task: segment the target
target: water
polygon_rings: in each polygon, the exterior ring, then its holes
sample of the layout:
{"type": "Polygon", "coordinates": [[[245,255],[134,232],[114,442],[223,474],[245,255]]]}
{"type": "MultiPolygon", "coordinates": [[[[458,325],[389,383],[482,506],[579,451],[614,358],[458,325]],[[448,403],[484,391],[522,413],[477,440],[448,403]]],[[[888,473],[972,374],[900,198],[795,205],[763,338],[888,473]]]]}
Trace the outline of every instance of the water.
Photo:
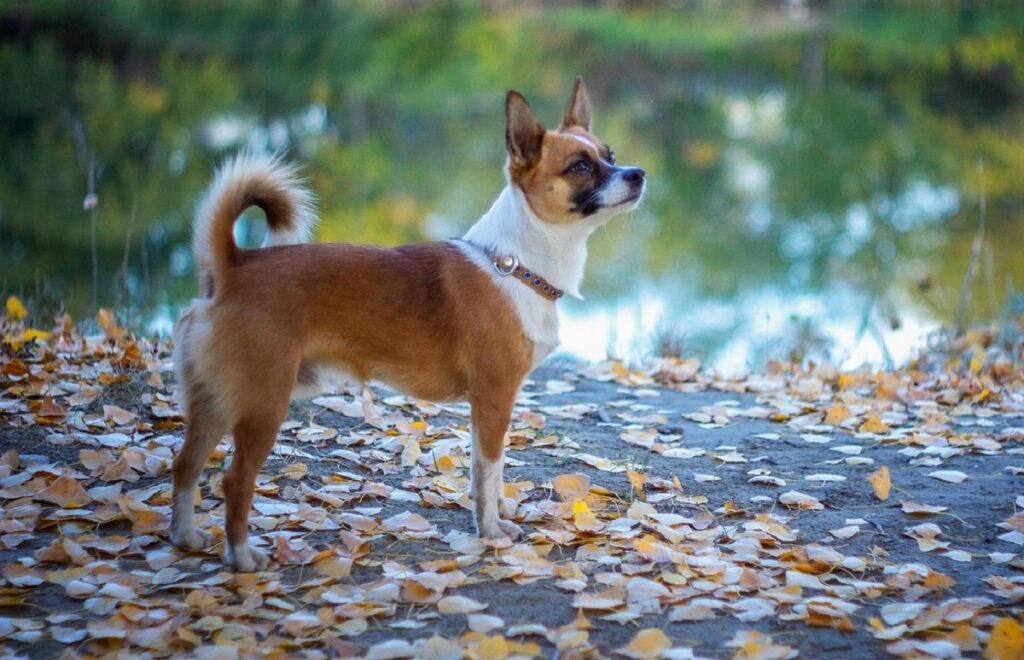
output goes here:
{"type": "MultiPolygon", "coordinates": [[[[758,367],[770,358],[826,357],[846,366],[905,361],[937,327],[955,319],[984,199],[986,229],[970,294],[969,319],[992,319],[1024,277],[1024,10],[859,10],[847,4],[806,12],[801,4],[731,3],[723,9],[641,3],[627,9],[442,3],[427,9],[362,2],[311,7],[267,2],[218,7],[197,3],[75,5],[15,2],[0,8],[0,76],[8,91],[0,100],[0,288],[29,298],[40,315],[65,308],[78,318],[93,313],[89,214],[82,210],[91,163],[97,196],[98,302],[153,331],[166,332],[182,304],[196,291],[186,231],[195,199],[209,179],[213,163],[242,146],[285,151],[303,163],[321,202],[320,239],[390,244],[458,236],[486,209],[503,184],[503,95],[513,85],[528,96],[543,121],[556,124],[576,73],[584,74],[594,99],[596,132],[612,145],[620,162],[643,165],[650,177],[645,206],[594,234],[582,301],[563,301],[563,351],[591,360],[611,355],[635,359],[655,351],[660,338],[726,372],[758,367]]],[[[239,225],[238,240],[255,245],[262,230],[255,215],[239,225]]]]}

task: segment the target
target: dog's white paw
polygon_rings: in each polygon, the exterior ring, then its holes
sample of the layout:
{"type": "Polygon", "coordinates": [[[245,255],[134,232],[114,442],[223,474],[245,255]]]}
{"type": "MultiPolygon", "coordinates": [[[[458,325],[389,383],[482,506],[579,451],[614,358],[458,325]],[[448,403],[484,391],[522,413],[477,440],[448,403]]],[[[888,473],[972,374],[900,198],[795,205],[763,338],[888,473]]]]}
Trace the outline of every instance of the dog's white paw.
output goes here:
{"type": "Polygon", "coordinates": [[[515,541],[523,536],[523,530],[518,525],[506,520],[499,520],[498,524],[505,536],[507,536],[510,540],[515,541]]]}
{"type": "Polygon", "coordinates": [[[513,519],[518,508],[518,504],[514,499],[507,497],[501,497],[498,502],[499,514],[501,518],[508,519],[513,519]]]}
{"type": "Polygon", "coordinates": [[[513,541],[521,537],[523,533],[522,529],[518,526],[510,521],[498,519],[492,524],[483,525],[479,526],[479,536],[486,539],[499,540],[507,539],[513,541]]]}
{"type": "Polygon", "coordinates": [[[252,548],[247,545],[236,548],[227,550],[225,561],[229,568],[235,572],[242,573],[247,573],[261,571],[265,570],[269,563],[269,558],[268,554],[260,550],[252,548]]]}
{"type": "Polygon", "coordinates": [[[170,538],[173,545],[184,550],[197,551],[212,547],[214,538],[211,533],[195,527],[190,527],[182,530],[172,529],[170,533],[170,538]]]}

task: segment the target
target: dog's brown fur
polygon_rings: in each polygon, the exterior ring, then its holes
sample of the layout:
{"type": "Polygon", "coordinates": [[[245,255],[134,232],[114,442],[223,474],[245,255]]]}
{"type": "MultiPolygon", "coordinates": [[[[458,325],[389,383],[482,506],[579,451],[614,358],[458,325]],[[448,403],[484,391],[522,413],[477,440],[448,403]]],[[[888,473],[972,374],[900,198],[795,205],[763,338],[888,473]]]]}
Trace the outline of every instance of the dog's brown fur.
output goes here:
{"type": "MultiPolygon", "coordinates": [[[[390,249],[340,244],[281,245],[259,249],[238,249],[232,237],[232,226],[244,209],[255,204],[265,210],[270,233],[300,239],[308,232],[309,200],[290,168],[275,161],[242,158],[226,166],[199,209],[194,246],[200,273],[201,296],[183,313],[175,329],[175,359],[181,395],[189,418],[185,442],[173,465],[174,508],[170,535],[176,545],[197,550],[212,539],[193,525],[194,491],[208,457],[224,432],[232,431],[236,450],[223,482],[226,505],[226,560],[234,569],[246,571],[264,567],[267,557],[247,545],[247,524],[256,475],[271,451],[294,389],[316,384],[322,368],[340,369],[361,382],[380,379],[416,397],[433,400],[468,399],[471,405],[474,506],[479,533],[489,537],[518,535],[518,528],[497,516],[504,440],[517,391],[532,365],[534,347],[516,310],[488,272],[452,243],[427,243],[390,249]]],[[[561,172],[570,155],[588,147],[566,131],[584,136],[596,158],[603,145],[581,128],[580,121],[589,125],[589,102],[579,81],[560,133],[543,130],[520,95],[508,94],[510,177],[527,195],[544,222],[569,223],[573,180],[561,172]]]]}
{"type": "MultiPolygon", "coordinates": [[[[226,430],[234,431],[235,455],[223,482],[227,511],[226,541],[233,548],[246,547],[247,523],[256,474],[270,453],[301,372],[308,378],[320,365],[343,370],[361,381],[383,380],[418,398],[442,401],[469,398],[478,451],[489,461],[500,460],[515,395],[531,365],[532,348],[516,315],[486,273],[447,243],[428,243],[391,249],[335,244],[312,244],[237,251],[231,265],[215,283],[214,297],[195,301],[181,318],[176,329],[178,370],[189,416],[185,446],[174,463],[174,489],[193,489],[212,449],[226,430]]],[[[218,221],[229,225],[246,199],[238,199],[239,207],[226,206],[218,221]]],[[[252,569],[231,556],[236,569],[252,569]]]]}

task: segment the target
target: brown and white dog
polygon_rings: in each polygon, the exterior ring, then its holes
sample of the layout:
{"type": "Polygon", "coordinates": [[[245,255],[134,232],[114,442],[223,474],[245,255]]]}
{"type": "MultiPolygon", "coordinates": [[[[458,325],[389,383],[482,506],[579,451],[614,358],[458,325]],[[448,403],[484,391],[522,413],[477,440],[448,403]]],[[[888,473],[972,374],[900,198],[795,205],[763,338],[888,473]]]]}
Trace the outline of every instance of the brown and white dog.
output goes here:
{"type": "Polygon", "coordinates": [[[212,536],[194,525],[196,487],[208,457],[226,431],[233,432],[235,451],[222,485],[226,501],[225,560],[237,572],[265,568],[268,556],[248,544],[247,522],[257,473],[270,453],[294,395],[313,392],[330,371],[340,371],[361,382],[380,380],[414,397],[438,401],[468,399],[471,405],[472,456],[471,487],[477,532],[485,538],[516,537],[522,530],[502,517],[504,441],[517,393],[526,375],[557,346],[557,301],[564,292],[577,297],[584,270],[587,237],[615,214],[636,208],[645,190],[645,173],[641,168],[616,166],[611,149],[590,132],[591,106],[583,82],[578,78],[559,129],[545,131],[521,94],[511,90],[506,97],[507,185],[489,211],[459,240],[387,248],[342,244],[303,244],[313,225],[312,197],[299,183],[294,168],[272,158],[241,156],[223,165],[198,208],[193,243],[200,281],[200,295],[182,315],[175,328],[175,361],[181,398],[188,422],[184,445],[173,465],[172,543],[194,550],[211,544],[212,536]],[[254,204],[265,212],[269,235],[262,249],[241,249],[234,243],[232,229],[241,212],[254,204]]]}

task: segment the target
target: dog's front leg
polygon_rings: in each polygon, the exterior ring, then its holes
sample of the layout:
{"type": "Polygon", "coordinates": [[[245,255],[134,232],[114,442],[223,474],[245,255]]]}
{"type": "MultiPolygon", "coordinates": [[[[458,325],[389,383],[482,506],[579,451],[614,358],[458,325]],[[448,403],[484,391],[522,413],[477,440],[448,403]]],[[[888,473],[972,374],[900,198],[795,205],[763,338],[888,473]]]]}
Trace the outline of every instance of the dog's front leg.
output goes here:
{"type": "Polygon", "coordinates": [[[497,538],[508,537],[514,540],[522,534],[522,530],[512,522],[501,519],[500,511],[503,495],[504,438],[509,426],[514,395],[503,399],[496,397],[471,397],[472,460],[471,475],[471,494],[473,499],[475,524],[479,535],[485,538],[497,538]]]}

